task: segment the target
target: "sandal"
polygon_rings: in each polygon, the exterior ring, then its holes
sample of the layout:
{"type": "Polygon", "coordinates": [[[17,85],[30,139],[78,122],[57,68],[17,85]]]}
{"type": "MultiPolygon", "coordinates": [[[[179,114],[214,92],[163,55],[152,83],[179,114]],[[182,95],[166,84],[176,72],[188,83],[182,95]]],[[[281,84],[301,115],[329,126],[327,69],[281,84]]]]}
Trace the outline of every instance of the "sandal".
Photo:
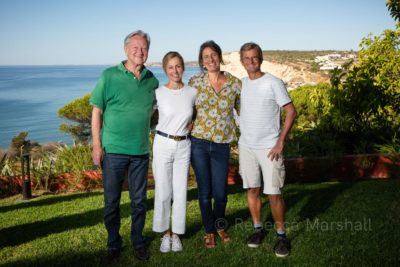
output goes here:
{"type": "Polygon", "coordinates": [[[204,237],[204,244],[206,248],[214,248],[215,246],[215,235],[212,233],[208,234],[207,232],[206,235],[204,237]]]}
{"type": "Polygon", "coordinates": [[[223,242],[227,242],[231,241],[231,237],[222,229],[220,230],[217,231],[217,232],[219,236],[223,242]]]}

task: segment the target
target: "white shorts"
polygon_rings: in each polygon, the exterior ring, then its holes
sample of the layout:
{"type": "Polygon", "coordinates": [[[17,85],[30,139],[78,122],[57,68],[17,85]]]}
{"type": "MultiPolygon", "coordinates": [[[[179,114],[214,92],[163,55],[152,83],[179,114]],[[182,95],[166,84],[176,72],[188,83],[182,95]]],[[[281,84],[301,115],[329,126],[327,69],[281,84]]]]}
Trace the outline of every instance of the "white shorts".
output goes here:
{"type": "Polygon", "coordinates": [[[280,188],[283,188],[285,177],[285,169],[282,156],[277,160],[271,161],[267,156],[270,150],[271,149],[252,149],[239,144],[239,171],[243,180],[243,188],[247,189],[250,188],[256,188],[261,187],[261,172],[264,186],[263,189],[263,193],[272,195],[281,194],[280,188]]]}

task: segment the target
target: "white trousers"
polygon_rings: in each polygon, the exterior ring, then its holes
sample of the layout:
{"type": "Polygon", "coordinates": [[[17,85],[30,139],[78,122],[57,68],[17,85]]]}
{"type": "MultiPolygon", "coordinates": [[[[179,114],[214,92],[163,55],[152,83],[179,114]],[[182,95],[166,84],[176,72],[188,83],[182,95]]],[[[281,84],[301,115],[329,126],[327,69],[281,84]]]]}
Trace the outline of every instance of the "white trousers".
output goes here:
{"type": "Polygon", "coordinates": [[[171,213],[171,201],[172,203],[172,225],[171,229],[173,233],[180,234],[185,234],[187,187],[188,175],[190,160],[190,139],[180,141],[176,141],[156,134],[154,139],[153,148],[153,159],[152,166],[155,183],[155,195],[154,206],[153,229],[154,232],[163,232],[169,229],[171,213]]]}

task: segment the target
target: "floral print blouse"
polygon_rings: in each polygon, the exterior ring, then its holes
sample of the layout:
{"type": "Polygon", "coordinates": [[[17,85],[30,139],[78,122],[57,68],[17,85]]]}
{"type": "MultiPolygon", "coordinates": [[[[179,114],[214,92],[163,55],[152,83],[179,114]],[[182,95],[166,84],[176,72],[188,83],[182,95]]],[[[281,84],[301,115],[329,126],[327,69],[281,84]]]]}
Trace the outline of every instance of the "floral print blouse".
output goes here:
{"type": "Polygon", "coordinates": [[[228,143],[237,140],[236,133],[236,124],[234,110],[234,108],[239,115],[239,109],[241,82],[239,79],[227,72],[223,72],[226,80],[221,90],[217,94],[214,90],[209,80],[207,73],[193,76],[189,81],[189,85],[197,89],[198,93],[195,102],[195,106],[197,114],[194,123],[191,135],[197,138],[212,141],[218,143],[228,143]]]}

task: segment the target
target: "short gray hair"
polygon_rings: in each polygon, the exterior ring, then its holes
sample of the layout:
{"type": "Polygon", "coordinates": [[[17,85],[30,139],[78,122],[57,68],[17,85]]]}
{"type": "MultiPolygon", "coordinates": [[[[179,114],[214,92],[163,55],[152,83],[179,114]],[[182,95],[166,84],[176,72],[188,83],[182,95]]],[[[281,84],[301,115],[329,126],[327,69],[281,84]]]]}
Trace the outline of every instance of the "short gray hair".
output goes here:
{"type": "Polygon", "coordinates": [[[142,37],[146,39],[147,41],[148,47],[150,47],[150,38],[149,34],[142,31],[143,30],[138,30],[133,32],[132,32],[125,37],[124,42],[124,46],[126,46],[129,42],[130,38],[131,38],[137,35],[142,37]]]}
{"type": "Polygon", "coordinates": [[[240,57],[242,60],[243,54],[244,52],[250,50],[255,49],[257,53],[257,57],[261,63],[263,60],[263,53],[261,47],[257,44],[253,42],[249,42],[244,44],[243,44],[240,49],[240,57]]]}

